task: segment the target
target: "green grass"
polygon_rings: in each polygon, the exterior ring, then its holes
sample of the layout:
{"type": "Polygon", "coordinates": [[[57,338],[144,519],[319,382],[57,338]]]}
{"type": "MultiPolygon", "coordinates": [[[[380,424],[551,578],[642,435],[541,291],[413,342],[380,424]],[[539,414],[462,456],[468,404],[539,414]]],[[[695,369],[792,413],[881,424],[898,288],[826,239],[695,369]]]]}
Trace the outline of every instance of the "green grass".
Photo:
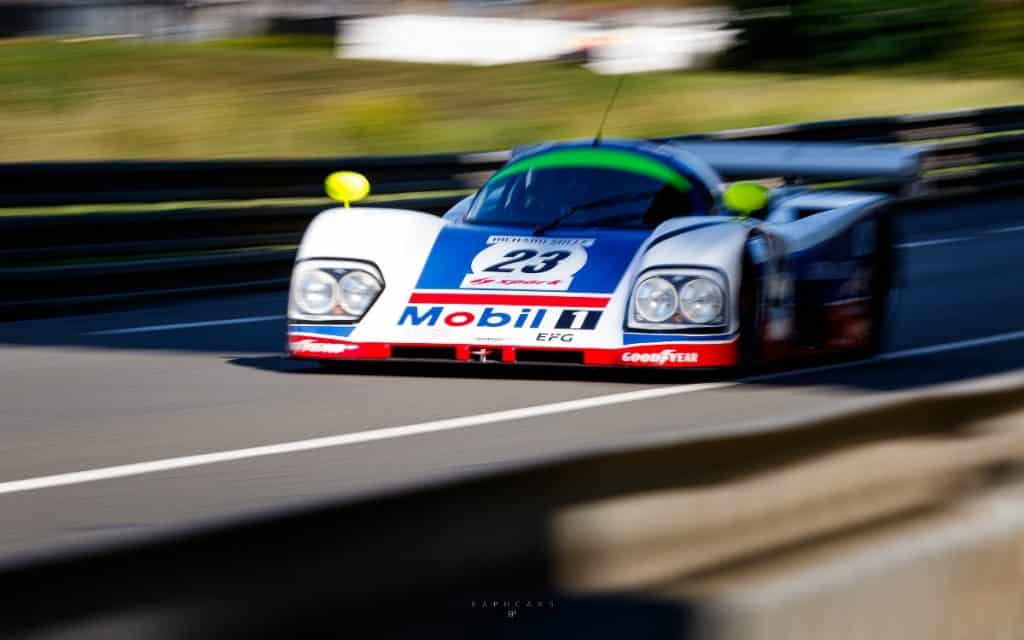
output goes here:
{"type": "MultiPolygon", "coordinates": [[[[69,43],[52,40],[0,40],[0,161],[137,158],[291,157],[495,149],[528,142],[592,135],[616,80],[576,67],[554,64],[510,65],[486,68],[337,60],[329,39],[278,38],[241,40],[206,44],[172,44],[108,41],[69,43]]],[[[607,136],[653,136],[808,120],[1000,105],[1024,102],[1024,82],[1018,77],[976,78],[925,72],[823,76],[727,72],[675,72],[629,77],[606,129],[607,136]]]]}

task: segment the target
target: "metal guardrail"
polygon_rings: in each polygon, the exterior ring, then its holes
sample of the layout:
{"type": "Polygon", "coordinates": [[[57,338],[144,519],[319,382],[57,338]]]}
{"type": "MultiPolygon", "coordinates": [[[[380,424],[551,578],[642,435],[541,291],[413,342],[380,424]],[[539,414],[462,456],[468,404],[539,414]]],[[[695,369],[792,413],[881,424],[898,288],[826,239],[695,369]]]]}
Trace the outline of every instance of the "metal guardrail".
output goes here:
{"type": "MultiPolygon", "coordinates": [[[[859,536],[921,514],[953,512],[973,497],[1004,489],[1024,466],[1024,377],[1013,374],[979,382],[885,395],[797,420],[765,420],[733,430],[682,430],[637,449],[574,454],[572,458],[372,499],[272,513],[114,546],[77,550],[0,565],[0,587],[5,584],[0,636],[41,638],[94,637],[296,637],[367,624],[376,637],[558,638],[582,634],[594,638],[717,638],[715,630],[699,624],[721,599],[691,594],[688,586],[717,581],[757,559],[783,564],[792,548],[859,536]]],[[[967,600],[950,588],[949,598],[975,602],[974,633],[956,637],[986,637],[981,628],[1019,610],[1019,599],[991,600],[1003,586],[984,583],[984,574],[963,571],[977,588],[967,600]]],[[[835,606],[811,612],[800,637],[817,637],[840,608],[848,619],[880,603],[870,594],[858,593],[835,606]]],[[[869,563],[909,579],[899,553],[869,563]]],[[[923,571],[934,571],[944,557],[931,542],[923,571]]],[[[1006,546],[1003,564],[1020,573],[1016,546],[1006,546]]],[[[843,637],[877,638],[865,620],[843,637]]],[[[909,599],[910,605],[926,605],[941,594],[922,592],[909,599]]],[[[887,628],[920,611],[890,611],[887,628]]],[[[777,628],[754,626],[756,637],[779,637],[777,628]]],[[[782,598],[746,598],[761,609],[782,598]]],[[[817,576],[812,594],[823,594],[830,583],[817,576]]],[[[1024,532],[1024,518],[1017,515],[1013,531],[1024,532]]],[[[849,588],[848,569],[834,579],[849,588]]],[[[797,588],[781,590],[800,601],[797,588]]]]}
{"type": "Polygon", "coordinates": [[[943,112],[821,121],[791,125],[768,126],[716,132],[682,137],[694,139],[738,140],[852,141],[880,143],[920,142],[926,140],[974,136],[981,134],[1020,130],[1024,117],[1024,105],[1009,106],[981,109],[967,109],[943,112]]]}
{"type": "Polygon", "coordinates": [[[323,197],[324,178],[333,171],[350,170],[365,173],[378,195],[465,189],[479,184],[478,176],[495,171],[507,158],[507,152],[491,152],[384,157],[377,156],[286,160],[154,161],[134,161],[0,164],[0,207],[50,206],[83,204],[142,203],[323,197]]]}
{"type": "MultiPolygon", "coordinates": [[[[510,156],[508,151],[392,157],[358,157],[297,160],[251,160],[172,162],[29,163],[0,165],[0,210],[26,207],[111,206],[110,212],[15,215],[0,215],[0,317],[32,316],[163,295],[280,287],[288,279],[293,253],[285,247],[296,245],[311,217],[331,204],[323,197],[323,179],[333,171],[351,169],[367,174],[376,195],[408,195],[403,199],[373,202],[441,213],[482,182],[510,156]],[[143,209],[130,212],[116,210],[127,203],[143,209]],[[316,199],[296,205],[295,198],[316,199]]],[[[914,199],[949,197],[1024,186],[1024,134],[1009,133],[1024,130],[1024,106],[903,116],[830,121],[719,132],[661,139],[699,144],[724,140],[911,143],[920,148],[925,173],[915,184],[914,199]]],[[[724,178],[777,177],[750,170],[724,178]]],[[[875,183],[872,188],[892,187],[875,183]]]]}

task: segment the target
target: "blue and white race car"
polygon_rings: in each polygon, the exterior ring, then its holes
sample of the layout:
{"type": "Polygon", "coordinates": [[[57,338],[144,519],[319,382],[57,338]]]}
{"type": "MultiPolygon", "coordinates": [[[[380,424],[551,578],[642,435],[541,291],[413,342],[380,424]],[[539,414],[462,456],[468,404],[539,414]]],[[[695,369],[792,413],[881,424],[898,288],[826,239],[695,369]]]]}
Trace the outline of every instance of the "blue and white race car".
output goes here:
{"type": "Polygon", "coordinates": [[[771,190],[755,182],[724,182],[719,173],[829,179],[874,177],[910,179],[918,173],[917,156],[903,149],[833,144],[633,141],[606,140],[551,143],[519,149],[483,186],[440,217],[417,211],[361,207],[329,209],[316,216],[304,234],[292,273],[288,311],[288,349],[292,357],[317,360],[414,359],[516,363],[561,363],[596,366],[717,368],[816,353],[870,350],[879,340],[892,268],[885,193],[785,186],[771,190]]]}

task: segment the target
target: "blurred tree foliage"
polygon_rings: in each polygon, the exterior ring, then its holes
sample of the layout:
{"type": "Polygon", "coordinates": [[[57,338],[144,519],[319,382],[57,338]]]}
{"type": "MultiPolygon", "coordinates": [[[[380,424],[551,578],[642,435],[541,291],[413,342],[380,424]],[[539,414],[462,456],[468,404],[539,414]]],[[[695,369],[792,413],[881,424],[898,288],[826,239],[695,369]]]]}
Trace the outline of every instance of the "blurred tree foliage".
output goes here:
{"type": "Polygon", "coordinates": [[[794,0],[788,3],[777,0],[734,0],[733,4],[742,17],[733,26],[741,30],[737,44],[723,59],[727,66],[805,70],[867,67],[927,60],[958,46],[967,37],[976,17],[984,11],[979,0],[794,0]]]}
{"type": "Polygon", "coordinates": [[[985,9],[976,13],[970,25],[969,33],[962,43],[951,54],[949,62],[960,70],[982,71],[993,74],[1018,74],[1024,71],[1024,0],[990,0],[986,4],[985,9]]]}

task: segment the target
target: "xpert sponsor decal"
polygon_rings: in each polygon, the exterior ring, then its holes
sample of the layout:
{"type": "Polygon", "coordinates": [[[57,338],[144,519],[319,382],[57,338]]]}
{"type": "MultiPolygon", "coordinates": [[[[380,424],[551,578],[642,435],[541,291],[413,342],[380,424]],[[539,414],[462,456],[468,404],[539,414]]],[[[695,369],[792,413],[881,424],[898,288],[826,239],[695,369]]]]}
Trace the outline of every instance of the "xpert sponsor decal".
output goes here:
{"type": "Polygon", "coordinates": [[[289,335],[289,350],[296,355],[313,355],[336,356],[360,350],[360,344],[353,343],[335,339],[303,335],[289,335]]]}
{"type": "Polygon", "coordinates": [[[495,289],[513,289],[566,290],[572,280],[556,279],[503,278],[497,278],[489,276],[479,276],[470,273],[464,278],[462,288],[495,289]]]}
{"type": "Polygon", "coordinates": [[[417,290],[470,290],[609,293],[614,291],[636,251],[648,236],[648,231],[630,230],[595,230],[586,234],[572,234],[570,230],[557,230],[542,236],[518,235],[522,230],[516,227],[512,233],[495,233],[501,227],[447,226],[439,234],[416,285],[417,290]]]}

